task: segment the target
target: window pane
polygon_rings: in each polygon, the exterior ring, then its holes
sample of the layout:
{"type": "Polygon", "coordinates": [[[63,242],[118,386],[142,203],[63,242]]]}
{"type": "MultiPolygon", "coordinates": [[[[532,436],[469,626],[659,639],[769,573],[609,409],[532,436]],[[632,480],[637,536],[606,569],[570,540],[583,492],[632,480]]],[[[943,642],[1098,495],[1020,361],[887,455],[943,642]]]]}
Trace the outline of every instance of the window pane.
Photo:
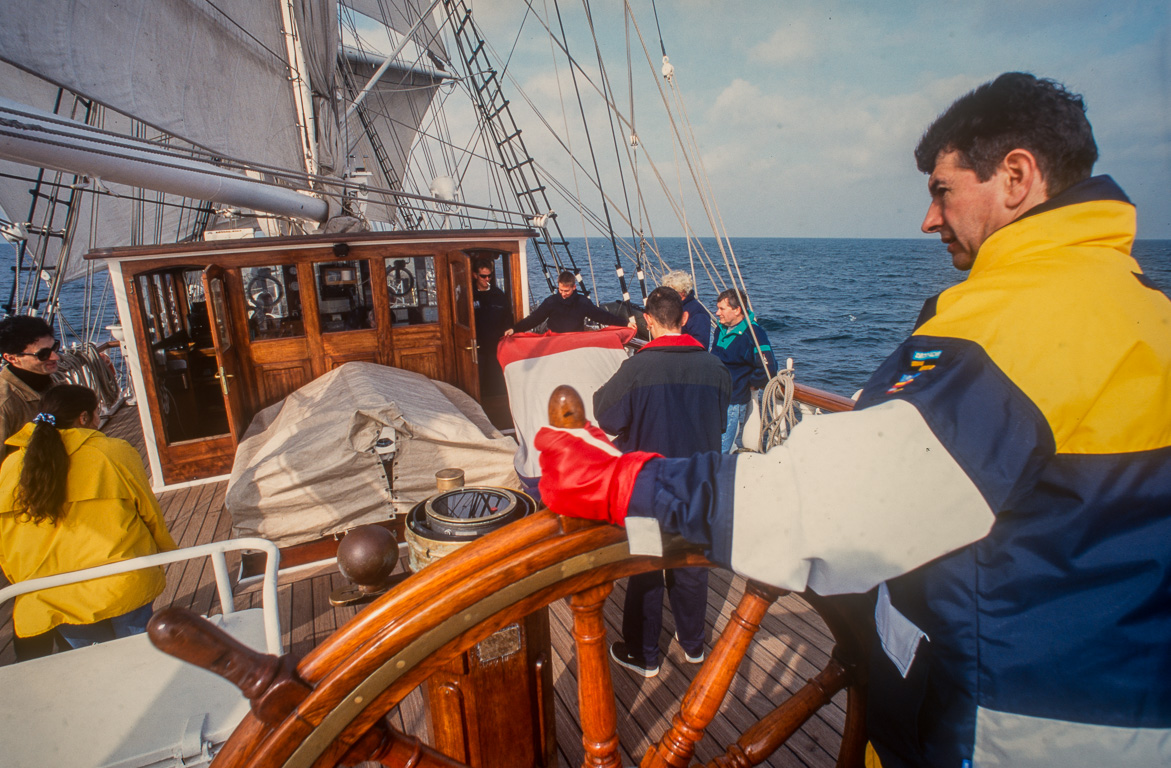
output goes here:
{"type": "Polygon", "coordinates": [[[240,269],[248,315],[249,332],[251,341],[304,336],[304,330],[296,267],[291,265],[277,266],[244,267],[240,269]]]}
{"type": "Polygon", "coordinates": [[[392,317],[394,324],[412,325],[438,322],[438,315],[434,258],[430,256],[419,257],[386,259],[387,286],[391,304],[392,317]]]}
{"type": "Polygon", "coordinates": [[[468,274],[467,265],[462,261],[451,261],[451,282],[456,324],[466,327],[470,327],[470,322],[468,308],[467,292],[468,274]]]}
{"type": "Polygon", "coordinates": [[[313,264],[317,291],[319,312],[322,332],[328,333],[376,327],[369,261],[339,261],[313,264]]]}

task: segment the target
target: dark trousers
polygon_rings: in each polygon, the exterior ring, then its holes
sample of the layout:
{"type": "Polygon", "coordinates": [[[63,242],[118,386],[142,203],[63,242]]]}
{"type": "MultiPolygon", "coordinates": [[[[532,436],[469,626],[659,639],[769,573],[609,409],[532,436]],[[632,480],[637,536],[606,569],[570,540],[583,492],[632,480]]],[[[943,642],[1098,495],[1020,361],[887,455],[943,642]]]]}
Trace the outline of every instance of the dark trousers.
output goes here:
{"type": "Polygon", "coordinates": [[[26,638],[19,637],[14,634],[13,639],[14,652],[17,662],[25,661],[50,655],[56,651],[67,650],[69,646],[54,628],[46,633],[26,638]]]}
{"type": "Polygon", "coordinates": [[[641,652],[645,663],[652,665],[657,664],[659,655],[659,638],[662,627],[663,592],[665,587],[668,594],[680,644],[688,654],[696,656],[703,650],[704,643],[708,582],[708,568],[690,567],[651,572],[630,577],[627,587],[623,617],[622,633],[625,644],[632,652],[641,652]]]}

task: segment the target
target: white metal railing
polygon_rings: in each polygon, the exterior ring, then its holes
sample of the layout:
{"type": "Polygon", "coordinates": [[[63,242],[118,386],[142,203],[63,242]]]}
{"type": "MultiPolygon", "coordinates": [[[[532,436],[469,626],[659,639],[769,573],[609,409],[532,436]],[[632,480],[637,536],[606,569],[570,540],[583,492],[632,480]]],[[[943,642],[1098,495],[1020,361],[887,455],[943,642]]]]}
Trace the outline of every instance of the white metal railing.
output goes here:
{"type": "Polygon", "coordinates": [[[226,616],[235,612],[234,597],[224,552],[250,550],[262,550],[267,554],[261,592],[263,617],[267,651],[278,656],[282,653],[281,635],[277,594],[277,578],[279,566],[279,550],[273,542],[260,538],[252,537],[215,542],[106,564],[85,569],[22,581],[0,590],[0,604],[24,594],[50,588],[206,556],[211,559],[222,613],[226,616]]]}

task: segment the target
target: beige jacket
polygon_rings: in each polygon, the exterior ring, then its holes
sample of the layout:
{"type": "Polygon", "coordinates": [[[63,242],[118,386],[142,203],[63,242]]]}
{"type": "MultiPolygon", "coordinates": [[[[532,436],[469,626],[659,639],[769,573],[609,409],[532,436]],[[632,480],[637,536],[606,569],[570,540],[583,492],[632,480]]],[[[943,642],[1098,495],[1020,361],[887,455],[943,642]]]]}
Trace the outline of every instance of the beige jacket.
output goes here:
{"type": "Polygon", "coordinates": [[[11,446],[3,446],[4,442],[10,437],[20,431],[22,427],[36,416],[40,400],[42,395],[18,378],[6,365],[0,373],[0,446],[4,447],[0,455],[0,459],[14,450],[11,446]]]}

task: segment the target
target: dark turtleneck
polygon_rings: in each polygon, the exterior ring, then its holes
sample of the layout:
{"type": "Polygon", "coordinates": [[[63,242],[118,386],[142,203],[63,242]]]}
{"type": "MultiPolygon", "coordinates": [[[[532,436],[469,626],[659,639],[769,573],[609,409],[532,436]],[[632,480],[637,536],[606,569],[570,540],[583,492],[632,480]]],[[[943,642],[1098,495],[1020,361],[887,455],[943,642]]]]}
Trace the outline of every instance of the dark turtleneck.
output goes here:
{"type": "Polygon", "coordinates": [[[53,384],[51,376],[47,374],[42,374],[29,371],[10,365],[9,368],[13,375],[29,386],[35,391],[42,394],[48,390],[53,384]]]}

